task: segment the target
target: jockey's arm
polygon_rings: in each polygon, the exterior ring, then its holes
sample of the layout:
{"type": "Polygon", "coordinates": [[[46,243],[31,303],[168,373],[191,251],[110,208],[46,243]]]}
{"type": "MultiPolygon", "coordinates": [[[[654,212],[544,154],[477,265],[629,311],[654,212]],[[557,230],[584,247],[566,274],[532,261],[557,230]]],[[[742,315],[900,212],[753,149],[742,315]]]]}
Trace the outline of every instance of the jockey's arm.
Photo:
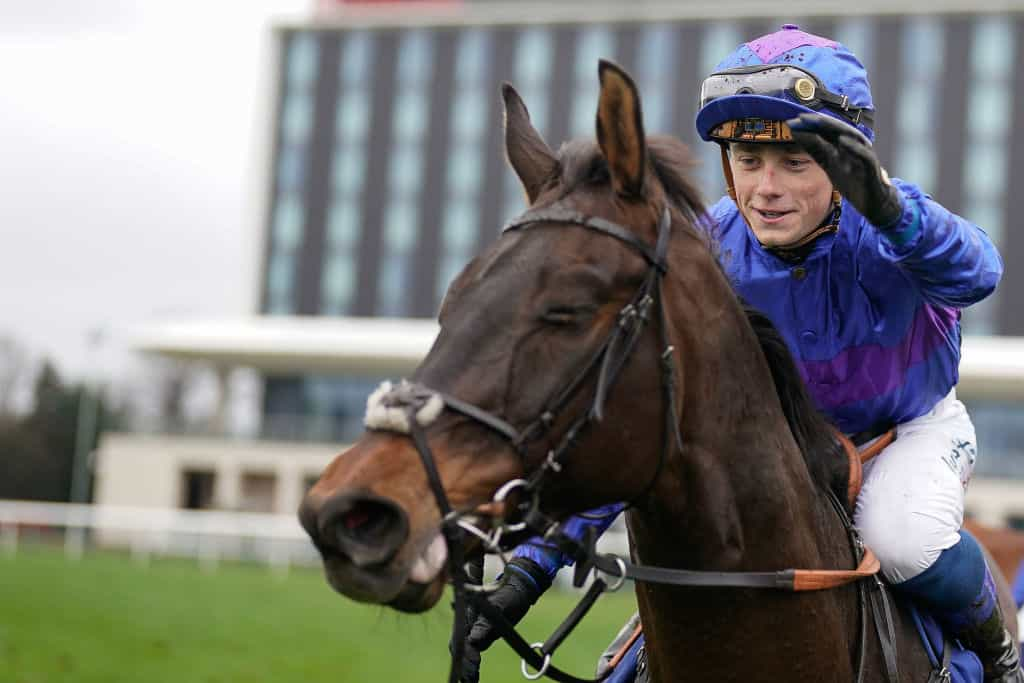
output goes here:
{"type": "Polygon", "coordinates": [[[900,219],[888,228],[879,230],[878,254],[883,259],[901,267],[918,286],[923,297],[934,304],[963,308],[983,299],[995,289],[1004,269],[1001,257],[987,234],[979,227],[946,209],[926,195],[915,185],[894,179],[893,183],[900,191],[903,209],[900,219]]]}
{"type": "MultiPolygon", "coordinates": [[[[621,502],[598,507],[582,516],[573,516],[561,525],[561,530],[570,537],[576,540],[583,540],[587,528],[594,528],[599,536],[608,529],[625,507],[621,502]]],[[[558,570],[573,563],[572,559],[539,537],[534,537],[515,548],[512,556],[530,559],[545,571],[552,579],[558,570]]]]}

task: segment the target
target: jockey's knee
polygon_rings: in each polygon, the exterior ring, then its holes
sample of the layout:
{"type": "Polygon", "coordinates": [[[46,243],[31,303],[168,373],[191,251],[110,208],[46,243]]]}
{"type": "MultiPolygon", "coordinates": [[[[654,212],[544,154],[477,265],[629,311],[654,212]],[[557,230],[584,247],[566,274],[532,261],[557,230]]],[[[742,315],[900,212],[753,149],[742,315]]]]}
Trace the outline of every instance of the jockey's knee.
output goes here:
{"type": "Polygon", "coordinates": [[[933,564],[945,548],[955,544],[958,539],[955,526],[930,516],[892,506],[869,506],[858,510],[857,525],[866,544],[878,557],[884,577],[892,583],[901,583],[918,575],[933,564]]]}

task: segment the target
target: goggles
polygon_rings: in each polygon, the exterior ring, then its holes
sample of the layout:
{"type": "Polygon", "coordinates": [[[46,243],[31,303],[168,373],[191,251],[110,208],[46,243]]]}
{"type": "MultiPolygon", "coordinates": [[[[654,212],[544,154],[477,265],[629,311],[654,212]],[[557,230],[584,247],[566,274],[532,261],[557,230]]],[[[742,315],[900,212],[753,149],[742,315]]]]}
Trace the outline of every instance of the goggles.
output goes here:
{"type": "Polygon", "coordinates": [[[711,132],[711,137],[721,139],[742,142],[789,142],[793,140],[791,131],[786,122],[756,118],[747,118],[736,120],[727,121],[714,128],[711,132]]]}
{"type": "Polygon", "coordinates": [[[702,83],[700,95],[700,109],[717,98],[748,94],[764,96],[790,101],[813,110],[827,109],[838,114],[853,124],[873,128],[873,114],[870,109],[850,105],[848,96],[831,93],[815,75],[801,68],[790,65],[756,65],[725,70],[711,75],[702,83]]]}

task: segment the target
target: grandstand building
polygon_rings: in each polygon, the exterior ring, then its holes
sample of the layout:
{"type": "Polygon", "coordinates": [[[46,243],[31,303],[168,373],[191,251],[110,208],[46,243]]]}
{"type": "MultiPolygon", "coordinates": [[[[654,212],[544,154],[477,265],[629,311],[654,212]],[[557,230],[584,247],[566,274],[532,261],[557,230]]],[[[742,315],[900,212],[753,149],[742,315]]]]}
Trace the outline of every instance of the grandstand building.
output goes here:
{"type": "MultiPolygon", "coordinates": [[[[359,430],[366,395],[381,379],[408,373],[436,334],[433,318],[449,281],[469,258],[495,239],[503,223],[525,207],[518,185],[502,156],[500,82],[514,83],[530,109],[532,120],[552,146],[575,136],[593,135],[598,57],[611,58],[632,73],[643,95],[646,130],[674,134],[693,144],[696,177],[709,200],[723,193],[717,147],[695,140],[693,125],[699,81],[733,46],[790,22],[845,43],[868,65],[876,106],[877,152],[892,175],[913,179],[950,208],[984,227],[995,240],[1008,264],[1024,263],[1024,221],[1014,199],[1024,189],[1011,169],[1024,168],[1024,140],[1009,123],[1024,115],[1024,11],[1009,10],[1003,1],[929,2],[927,11],[893,10],[890,3],[866,0],[859,3],[793,2],[782,16],[774,6],[751,3],[610,3],[582,4],[479,3],[371,8],[336,8],[307,24],[281,25],[274,30],[276,82],[272,100],[261,226],[252,226],[262,237],[259,309],[250,320],[170,324],[152,329],[138,341],[141,350],[210,363],[226,378],[232,368],[254,368],[262,378],[259,426],[241,440],[212,435],[111,434],[102,445],[97,472],[97,501],[125,504],[291,511],[320,468],[359,430]]],[[[960,396],[968,403],[978,428],[981,456],[968,507],[987,521],[1024,523],[1024,343],[1024,271],[1011,265],[997,294],[964,314],[965,346],[960,396]]]]}

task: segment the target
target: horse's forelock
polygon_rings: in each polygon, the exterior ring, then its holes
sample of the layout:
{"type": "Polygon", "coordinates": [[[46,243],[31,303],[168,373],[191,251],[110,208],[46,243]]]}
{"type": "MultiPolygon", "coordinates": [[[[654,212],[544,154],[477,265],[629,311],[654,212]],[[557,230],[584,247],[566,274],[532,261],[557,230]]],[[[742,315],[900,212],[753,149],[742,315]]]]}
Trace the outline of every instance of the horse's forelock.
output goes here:
{"type": "MultiPolygon", "coordinates": [[[[705,213],[705,205],[698,188],[690,179],[689,175],[696,163],[686,144],[674,137],[665,135],[647,137],[648,157],[651,169],[665,197],[686,220],[687,224],[699,230],[706,227],[706,222],[702,218],[705,213]]],[[[558,152],[560,194],[564,196],[571,194],[582,185],[608,179],[609,175],[608,165],[595,141],[584,139],[578,139],[563,143],[558,152]]]]}

